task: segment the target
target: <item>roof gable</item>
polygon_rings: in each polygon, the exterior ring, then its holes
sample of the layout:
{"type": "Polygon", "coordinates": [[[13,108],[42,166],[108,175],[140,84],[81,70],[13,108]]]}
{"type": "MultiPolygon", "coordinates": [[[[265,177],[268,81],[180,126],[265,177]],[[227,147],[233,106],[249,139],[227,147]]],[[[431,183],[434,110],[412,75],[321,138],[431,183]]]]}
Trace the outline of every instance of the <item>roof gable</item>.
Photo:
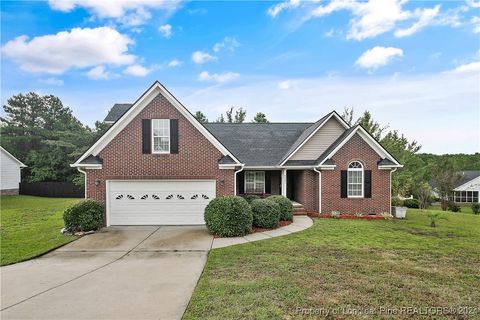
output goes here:
{"type": "Polygon", "coordinates": [[[224,155],[230,156],[235,162],[240,163],[235,156],[208,131],[163,85],[156,80],[149,89],[143,93],[131,107],[109,128],[105,134],[96,141],[94,145],[89,148],[72,166],[77,167],[82,167],[82,161],[91,156],[96,156],[145,108],[158,94],[162,95],[198,130],[224,155]]]}
{"type": "Polygon", "coordinates": [[[7,150],[0,146],[1,152],[5,154],[8,157],[18,164],[20,168],[28,167],[24,164],[19,160],[7,151],[7,150]]]}

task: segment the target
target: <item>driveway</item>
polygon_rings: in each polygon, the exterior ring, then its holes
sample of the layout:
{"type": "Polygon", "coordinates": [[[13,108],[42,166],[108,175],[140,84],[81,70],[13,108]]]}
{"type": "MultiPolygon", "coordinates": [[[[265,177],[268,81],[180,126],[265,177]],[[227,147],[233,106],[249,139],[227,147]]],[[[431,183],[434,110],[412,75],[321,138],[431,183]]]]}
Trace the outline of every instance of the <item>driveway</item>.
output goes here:
{"type": "Polygon", "coordinates": [[[37,259],[1,268],[1,307],[0,318],[5,319],[181,319],[205,264],[212,242],[212,238],[204,226],[142,226],[140,227],[110,227],[99,232],[82,238],[37,259]]]}

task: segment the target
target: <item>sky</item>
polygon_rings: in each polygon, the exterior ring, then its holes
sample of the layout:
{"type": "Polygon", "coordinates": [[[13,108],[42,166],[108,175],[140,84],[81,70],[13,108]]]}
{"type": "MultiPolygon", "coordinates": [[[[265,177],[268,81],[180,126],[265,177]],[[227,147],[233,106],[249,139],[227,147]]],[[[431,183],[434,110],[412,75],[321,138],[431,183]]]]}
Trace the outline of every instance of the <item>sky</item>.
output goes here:
{"type": "Polygon", "coordinates": [[[422,144],[421,152],[441,154],[452,153],[474,153],[480,151],[480,1],[410,1],[400,0],[266,1],[222,2],[210,1],[102,0],[1,1],[0,15],[1,21],[1,101],[3,106],[13,94],[31,92],[56,95],[70,108],[78,119],[89,126],[104,118],[113,103],[133,103],[155,80],[159,80],[192,112],[202,110],[212,122],[232,105],[247,109],[247,118],[250,122],[256,112],[264,112],[271,122],[314,122],[333,109],[341,114],[345,107],[353,107],[357,117],[367,109],[377,121],[422,144]]]}

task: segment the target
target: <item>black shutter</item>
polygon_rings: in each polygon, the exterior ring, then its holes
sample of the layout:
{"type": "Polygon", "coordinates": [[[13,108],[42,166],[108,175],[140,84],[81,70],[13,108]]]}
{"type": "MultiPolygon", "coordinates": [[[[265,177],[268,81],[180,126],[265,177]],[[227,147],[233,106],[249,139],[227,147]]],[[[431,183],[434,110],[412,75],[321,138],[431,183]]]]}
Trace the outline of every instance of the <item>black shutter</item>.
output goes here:
{"type": "Polygon", "coordinates": [[[371,198],[371,192],[372,188],[371,183],[371,170],[365,170],[364,173],[364,197],[367,198],[371,198]]]}
{"type": "Polygon", "coordinates": [[[244,182],[244,177],[245,173],[243,172],[239,172],[237,175],[237,183],[238,189],[237,189],[238,194],[243,194],[245,193],[244,182]]]}
{"type": "Polygon", "coordinates": [[[174,154],[178,153],[179,148],[178,143],[178,119],[170,119],[170,153],[174,154]]]}
{"type": "Polygon", "coordinates": [[[150,154],[152,150],[151,149],[152,144],[151,140],[152,136],[151,131],[151,119],[142,119],[142,150],[143,154],[150,154]]]}
{"type": "Polygon", "coordinates": [[[347,172],[346,170],[342,170],[341,173],[341,198],[347,198],[347,172]]]}
{"type": "Polygon", "coordinates": [[[269,171],[265,171],[265,192],[266,194],[270,194],[271,192],[271,172],[269,171]]]}

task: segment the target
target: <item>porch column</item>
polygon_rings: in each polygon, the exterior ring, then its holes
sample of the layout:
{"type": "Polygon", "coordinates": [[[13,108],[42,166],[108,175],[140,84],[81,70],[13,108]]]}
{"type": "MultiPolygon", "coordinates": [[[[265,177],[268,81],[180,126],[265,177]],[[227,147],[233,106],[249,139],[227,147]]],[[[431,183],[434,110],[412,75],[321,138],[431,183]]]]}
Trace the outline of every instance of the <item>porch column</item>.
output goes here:
{"type": "Polygon", "coordinates": [[[281,195],[286,197],[287,195],[287,169],[282,169],[281,176],[281,195]]]}

